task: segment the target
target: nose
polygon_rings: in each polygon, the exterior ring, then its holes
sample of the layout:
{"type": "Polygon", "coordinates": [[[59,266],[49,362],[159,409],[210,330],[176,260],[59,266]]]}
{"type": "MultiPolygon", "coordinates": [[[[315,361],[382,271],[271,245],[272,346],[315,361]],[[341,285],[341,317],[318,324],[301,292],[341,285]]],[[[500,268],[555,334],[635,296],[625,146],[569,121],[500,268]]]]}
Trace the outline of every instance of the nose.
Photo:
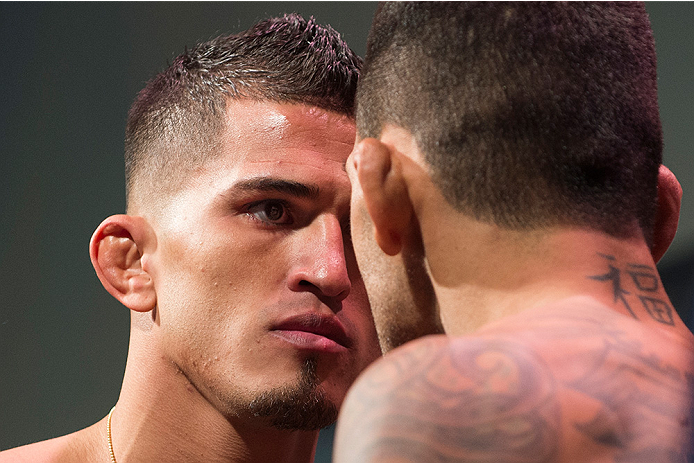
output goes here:
{"type": "Polygon", "coordinates": [[[311,291],[320,298],[326,297],[336,302],[344,300],[350,293],[351,285],[348,268],[348,261],[346,257],[343,230],[336,216],[327,214],[320,216],[297,237],[297,244],[299,251],[299,258],[289,277],[289,285],[292,291],[311,291]]]}

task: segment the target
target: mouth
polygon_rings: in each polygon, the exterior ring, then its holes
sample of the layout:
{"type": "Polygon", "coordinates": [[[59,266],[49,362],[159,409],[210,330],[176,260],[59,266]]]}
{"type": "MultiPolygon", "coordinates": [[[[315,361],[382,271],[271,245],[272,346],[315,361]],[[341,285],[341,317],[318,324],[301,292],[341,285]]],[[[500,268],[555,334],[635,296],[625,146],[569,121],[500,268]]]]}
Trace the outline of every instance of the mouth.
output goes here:
{"type": "Polygon", "coordinates": [[[327,316],[314,313],[308,313],[291,317],[272,327],[271,333],[289,343],[302,350],[308,350],[330,352],[343,352],[352,346],[352,341],[346,332],[341,322],[333,316],[327,316]]]}

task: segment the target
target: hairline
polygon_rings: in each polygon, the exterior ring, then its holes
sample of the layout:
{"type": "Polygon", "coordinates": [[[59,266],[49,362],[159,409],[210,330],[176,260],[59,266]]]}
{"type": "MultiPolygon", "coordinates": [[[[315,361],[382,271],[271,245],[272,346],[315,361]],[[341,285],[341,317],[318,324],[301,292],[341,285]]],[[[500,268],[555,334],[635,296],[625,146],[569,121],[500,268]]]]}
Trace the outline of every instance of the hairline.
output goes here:
{"type": "MultiPolygon", "coordinates": [[[[132,177],[132,183],[126,203],[126,213],[133,215],[138,214],[159,215],[156,211],[163,211],[173,198],[188,187],[195,171],[204,169],[206,165],[222,155],[221,143],[228,127],[230,107],[235,103],[248,104],[272,104],[319,109],[345,118],[355,124],[354,110],[350,111],[342,111],[332,108],[297,99],[264,98],[253,96],[234,96],[226,94],[224,99],[225,103],[225,110],[213,115],[220,124],[218,133],[210,133],[205,148],[207,152],[197,164],[189,165],[179,161],[176,166],[169,167],[182,182],[165,182],[169,187],[164,190],[153,193],[151,187],[138,187],[141,183],[153,180],[151,175],[159,173],[159,169],[139,168],[137,175],[132,177]],[[145,194],[147,199],[138,198],[145,194]]],[[[300,183],[276,179],[281,183],[295,183],[297,194],[308,196],[314,196],[318,193],[310,186],[304,189],[300,183]]],[[[251,184],[257,180],[258,186],[268,191],[273,189],[273,177],[267,176],[267,181],[262,181],[261,175],[251,180],[251,184]]],[[[171,147],[168,142],[165,147],[160,145],[155,149],[187,149],[171,147]]],[[[341,167],[345,171],[345,164],[341,167]]]]}

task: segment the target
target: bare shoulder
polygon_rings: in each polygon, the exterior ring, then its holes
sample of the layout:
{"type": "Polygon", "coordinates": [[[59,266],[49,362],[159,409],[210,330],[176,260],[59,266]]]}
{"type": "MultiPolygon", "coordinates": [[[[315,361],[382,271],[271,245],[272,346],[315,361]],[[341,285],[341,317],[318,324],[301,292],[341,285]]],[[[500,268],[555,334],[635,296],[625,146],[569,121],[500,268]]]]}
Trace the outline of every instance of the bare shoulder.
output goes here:
{"type": "Polygon", "coordinates": [[[335,462],[409,461],[554,461],[557,452],[560,418],[560,405],[556,398],[556,381],[542,360],[521,344],[510,342],[502,338],[450,338],[435,336],[417,340],[391,352],[369,368],[351,390],[342,409],[336,435],[335,462]]]}
{"type": "Polygon", "coordinates": [[[0,452],[0,463],[14,463],[33,462],[40,463],[44,462],[48,463],[59,462],[66,446],[65,436],[26,445],[0,452]]]}
{"type": "Polygon", "coordinates": [[[561,405],[562,425],[561,448],[563,457],[569,461],[594,461],[587,457],[579,460],[580,448],[605,455],[605,461],[664,462],[694,462],[694,352],[691,333],[662,328],[604,308],[588,300],[572,299],[557,305],[526,312],[505,321],[486,332],[486,336],[500,336],[526,346],[549,368],[557,386],[557,398],[561,405]]]}
{"type": "Polygon", "coordinates": [[[367,369],[351,389],[339,415],[334,456],[336,463],[389,461],[600,462],[610,461],[687,463],[694,461],[692,435],[694,380],[691,348],[622,317],[610,318],[574,305],[572,311],[543,310],[529,313],[474,336],[456,338],[441,336],[422,338],[392,351],[367,369]]]}
{"type": "MultiPolygon", "coordinates": [[[[93,461],[101,461],[100,457],[107,456],[107,452],[100,448],[96,441],[98,440],[100,423],[98,423],[74,433],[18,447],[0,452],[0,463],[65,463],[93,461]]],[[[104,443],[106,438],[103,434],[104,443]]]]}

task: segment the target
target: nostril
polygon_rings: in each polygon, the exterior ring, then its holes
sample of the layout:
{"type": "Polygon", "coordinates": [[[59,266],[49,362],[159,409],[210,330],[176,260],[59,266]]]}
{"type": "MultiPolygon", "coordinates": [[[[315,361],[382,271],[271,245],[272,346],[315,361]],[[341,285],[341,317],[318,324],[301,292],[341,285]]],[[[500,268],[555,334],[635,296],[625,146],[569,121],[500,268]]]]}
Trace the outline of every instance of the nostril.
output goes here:
{"type": "Polygon", "coordinates": [[[302,278],[297,285],[299,290],[309,291],[320,296],[332,298],[342,302],[349,294],[351,288],[351,284],[337,283],[339,284],[332,284],[322,281],[316,284],[302,278]]]}
{"type": "Polygon", "coordinates": [[[342,290],[338,292],[325,287],[316,285],[305,279],[301,279],[291,288],[295,291],[304,291],[314,294],[318,299],[335,313],[342,311],[342,301],[350,294],[350,288],[342,288],[342,290]]]}

